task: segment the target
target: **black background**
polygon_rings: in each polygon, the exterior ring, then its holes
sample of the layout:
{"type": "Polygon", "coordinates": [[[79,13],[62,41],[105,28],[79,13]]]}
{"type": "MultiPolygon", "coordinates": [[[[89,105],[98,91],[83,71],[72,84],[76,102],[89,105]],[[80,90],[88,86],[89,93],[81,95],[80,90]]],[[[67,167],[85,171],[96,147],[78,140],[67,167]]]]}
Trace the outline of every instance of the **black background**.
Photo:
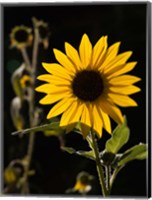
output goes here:
{"type": "MultiPolygon", "coordinates": [[[[120,52],[132,50],[133,54],[129,60],[132,61],[138,61],[136,68],[130,73],[143,78],[137,85],[141,88],[141,92],[133,95],[132,96],[140,106],[133,108],[122,109],[122,111],[127,117],[129,126],[131,130],[130,140],[122,149],[123,152],[126,148],[141,142],[146,142],[146,7],[146,3],[136,4],[138,3],[126,4],[119,3],[115,4],[106,3],[108,4],[95,3],[97,4],[42,5],[22,6],[16,5],[4,6],[4,14],[3,18],[4,30],[4,103],[4,166],[7,166],[10,161],[15,158],[22,157],[26,152],[27,137],[20,139],[16,136],[11,136],[11,132],[15,131],[10,115],[10,102],[15,95],[12,88],[10,79],[13,69],[10,63],[15,60],[18,63],[22,63],[22,58],[19,52],[15,49],[9,49],[9,34],[14,26],[23,24],[27,26],[32,26],[31,17],[35,17],[43,20],[49,23],[51,34],[49,41],[49,48],[44,51],[41,45],[39,56],[39,60],[37,68],[37,74],[43,73],[41,62],[54,62],[55,60],[52,49],[56,48],[64,51],[64,41],[68,42],[78,49],[82,35],[87,33],[93,45],[103,35],[108,35],[108,44],[110,45],[121,40],[120,52]]],[[[65,153],[60,150],[58,138],[52,137],[45,137],[42,133],[38,133],[36,139],[32,163],[32,167],[36,169],[36,175],[30,179],[31,185],[31,190],[33,194],[38,194],[63,195],[66,189],[74,185],[77,173],[83,170],[87,171],[97,177],[95,166],[94,163],[86,159],[65,153]]],[[[135,161],[128,164],[119,174],[113,186],[112,193],[113,196],[145,196],[147,183],[146,178],[146,161],[135,161]]],[[[77,134],[71,133],[66,136],[66,145],[75,147],[77,149],[87,149],[87,143],[77,134]]],[[[100,186],[96,177],[93,184],[93,189],[89,195],[100,195],[100,186]]],[[[100,149],[104,149],[105,141],[110,137],[105,131],[99,143],[100,149]]],[[[45,112],[47,113],[51,107],[46,105],[45,112]]],[[[37,94],[37,102],[43,95],[37,94]]],[[[29,54],[32,51],[28,49],[29,54]]]]}

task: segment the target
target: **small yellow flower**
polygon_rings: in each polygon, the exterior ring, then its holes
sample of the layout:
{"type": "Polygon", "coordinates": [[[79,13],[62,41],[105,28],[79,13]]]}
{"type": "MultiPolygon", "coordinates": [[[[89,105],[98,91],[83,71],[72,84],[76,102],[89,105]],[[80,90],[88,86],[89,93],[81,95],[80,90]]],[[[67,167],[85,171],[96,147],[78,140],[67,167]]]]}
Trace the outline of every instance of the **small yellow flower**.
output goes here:
{"type": "Polygon", "coordinates": [[[84,194],[90,191],[92,187],[91,188],[91,183],[90,185],[92,178],[93,180],[93,176],[92,176],[86,172],[80,172],[77,177],[77,179],[75,185],[73,189],[75,191],[77,191],[83,194],[84,194]]]}
{"type": "Polygon", "coordinates": [[[84,139],[88,134],[91,128],[95,131],[99,138],[101,137],[103,128],[109,133],[111,133],[111,124],[109,116],[118,124],[123,123],[124,119],[118,106],[124,107],[133,106],[137,106],[137,104],[133,99],[128,96],[140,91],[140,88],[132,85],[142,79],[135,76],[126,74],[134,68],[137,62],[130,62],[126,63],[129,58],[132,54],[132,51],[128,51],[124,53],[118,54],[120,43],[119,41],[108,47],[107,36],[102,36],[93,47],[87,35],[83,34],[79,48],[79,52],[72,46],[69,43],[65,42],[65,54],[54,48],[54,53],[56,58],[59,63],[42,63],[44,68],[49,74],[40,75],[37,79],[48,82],[36,88],[36,91],[46,93],[46,96],[40,100],[40,104],[51,104],[56,103],[47,115],[47,119],[57,116],[61,114],[60,126],[65,127],[70,124],[73,124],[80,121],[82,132],[84,139]]]}
{"type": "Polygon", "coordinates": [[[31,77],[28,75],[23,75],[20,80],[21,87],[24,89],[31,81],[31,77]]]}
{"type": "Polygon", "coordinates": [[[91,190],[91,185],[82,183],[81,181],[77,181],[74,187],[74,190],[80,192],[81,193],[85,193],[91,190]]]}
{"type": "Polygon", "coordinates": [[[33,40],[32,29],[28,27],[21,25],[22,26],[17,26],[12,29],[10,36],[11,47],[17,47],[15,48],[21,49],[31,45],[33,40]]]}
{"type": "Polygon", "coordinates": [[[4,174],[4,179],[5,183],[10,184],[14,183],[14,181],[15,183],[17,179],[15,170],[14,169],[14,168],[9,167],[5,169],[4,174]]]}

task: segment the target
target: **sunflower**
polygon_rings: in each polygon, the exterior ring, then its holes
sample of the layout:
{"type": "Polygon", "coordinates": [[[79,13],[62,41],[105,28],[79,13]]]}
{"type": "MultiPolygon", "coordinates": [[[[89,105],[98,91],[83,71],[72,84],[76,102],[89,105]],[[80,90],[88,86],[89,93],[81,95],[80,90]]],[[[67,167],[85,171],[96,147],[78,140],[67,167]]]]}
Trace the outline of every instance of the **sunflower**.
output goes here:
{"type": "Polygon", "coordinates": [[[19,49],[21,49],[31,45],[33,40],[32,29],[28,27],[21,25],[22,26],[17,26],[13,28],[10,35],[11,47],[15,47],[19,49]]]}
{"type": "Polygon", "coordinates": [[[65,54],[56,49],[53,49],[56,58],[59,63],[42,63],[43,66],[49,74],[44,74],[37,77],[38,79],[46,82],[46,83],[36,88],[36,91],[46,93],[46,96],[40,100],[40,104],[44,104],[44,105],[56,103],[47,115],[47,119],[57,116],[61,114],[60,126],[63,127],[80,122],[82,133],[84,138],[86,137],[91,129],[96,133],[99,138],[101,137],[103,128],[109,133],[111,133],[111,126],[110,117],[118,124],[123,123],[124,119],[119,107],[137,106],[137,103],[133,99],[128,96],[140,91],[140,88],[132,85],[142,79],[135,76],[125,74],[134,68],[137,62],[130,62],[126,63],[129,58],[132,54],[132,51],[128,51],[124,53],[118,54],[120,43],[119,41],[108,47],[107,41],[107,36],[102,36],[93,47],[86,33],[82,37],[79,48],[79,52],[72,46],[69,43],[65,42],[65,54]]]}
{"type": "Polygon", "coordinates": [[[74,186],[73,191],[77,191],[83,194],[87,193],[88,192],[92,189],[91,184],[92,179],[93,181],[93,176],[88,173],[84,171],[81,172],[77,175],[76,182],[74,186]]]}
{"type": "Polygon", "coordinates": [[[23,89],[30,85],[31,81],[31,77],[30,76],[25,74],[25,75],[22,76],[20,80],[20,84],[23,89]]]}

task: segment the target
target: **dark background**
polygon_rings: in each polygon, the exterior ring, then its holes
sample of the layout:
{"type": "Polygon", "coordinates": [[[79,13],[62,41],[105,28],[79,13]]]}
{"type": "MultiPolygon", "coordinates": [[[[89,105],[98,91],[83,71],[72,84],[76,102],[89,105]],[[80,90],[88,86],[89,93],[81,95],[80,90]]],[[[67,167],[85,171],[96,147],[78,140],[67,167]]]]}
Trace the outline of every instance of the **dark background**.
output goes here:
{"type": "MultiPolygon", "coordinates": [[[[141,88],[141,92],[133,95],[132,96],[140,106],[133,108],[122,109],[123,113],[127,116],[129,126],[131,130],[130,140],[122,149],[122,151],[140,142],[146,142],[146,11],[147,3],[141,3],[124,4],[120,3],[114,4],[109,3],[105,4],[97,3],[99,4],[91,4],[35,5],[30,6],[28,5],[22,6],[16,5],[4,6],[3,14],[4,46],[4,106],[4,168],[13,159],[24,156],[26,152],[27,136],[21,139],[16,136],[11,136],[11,132],[15,131],[10,115],[10,102],[15,95],[12,88],[10,79],[13,71],[22,62],[22,58],[19,52],[15,49],[10,49],[9,33],[14,26],[23,24],[32,27],[31,17],[35,16],[36,18],[41,19],[49,23],[51,34],[49,41],[49,48],[45,51],[41,46],[39,56],[39,62],[37,68],[37,75],[42,72],[41,62],[54,62],[55,60],[52,49],[56,48],[64,51],[64,41],[70,42],[77,50],[83,33],[87,33],[93,45],[103,35],[108,35],[108,44],[110,45],[118,41],[122,41],[120,52],[132,50],[133,54],[129,60],[132,61],[139,61],[136,67],[130,74],[142,77],[142,81],[136,84],[141,88]]],[[[30,179],[31,185],[31,190],[33,194],[60,195],[64,194],[67,188],[73,187],[76,175],[81,171],[85,170],[97,177],[96,169],[95,164],[91,161],[78,156],[70,155],[61,151],[58,139],[54,137],[46,137],[41,133],[37,133],[33,155],[32,166],[36,171],[36,175],[30,179]]],[[[147,187],[146,172],[146,161],[133,161],[126,166],[119,174],[113,186],[112,193],[113,196],[145,196],[147,187]]],[[[87,149],[87,144],[79,134],[71,133],[66,136],[66,145],[75,147],[77,149],[87,149]]],[[[100,193],[98,178],[93,181],[93,189],[89,195],[99,195],[100,193]]],[[[99,142],[100,148],[103,151],[105,142],[110,136],[104,132],[103,136],[99,142]]],[[[45,112],[47,113],[51,107],[46,105],[45,112]]],[[[39,93],[37,96],[37,102],[42,97],[39,93]]]]}

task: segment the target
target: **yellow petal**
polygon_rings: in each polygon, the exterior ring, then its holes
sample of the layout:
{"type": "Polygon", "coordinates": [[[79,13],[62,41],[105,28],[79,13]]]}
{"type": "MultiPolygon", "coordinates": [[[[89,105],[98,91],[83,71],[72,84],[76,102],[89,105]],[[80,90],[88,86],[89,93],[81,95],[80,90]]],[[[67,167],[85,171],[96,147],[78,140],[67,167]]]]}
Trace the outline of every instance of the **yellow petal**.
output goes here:
{"type": "Polygon", "coordinates": [[[70,70],[67,70],[60,65],[56,63],[42,63],[42,64],[46,71],[54,75],[61,77],[65,79],[71,80],[72,79],[70,75],[70,70]]]}
{"type": "Polygon", "coordinates": [[[51,80],[50,83],[51,83],[58,86],[70,86],[71,85],[71,81],[68,80],[63,78],[52,75],[50,75],[51,76],[51,80]]]}
{"type": "Polygon", "coordinates": [[[121,65],[126,63],[126,62],[132,54],[132,51],[127,51],[129,52],[125,52],[118,55],[112,60],[107,64],[103,63],[102,66],[103,68],[104,66],[104,70],[105,74],[109,69],[110,71],[111,66],[113,68],[116,66],[121,65]]]}
{"type": "Polygon", "coordinates": [[[120,94],[129,95],[139,92],[141,89],[138,87],[133,85],[129,85],[129,86],[120,87],[118,86],[114,86],[109,88],[109,89],[111,92],[120,94]]]}
{"type": "Polygon", "coordinates": [[[119,65],[114,67],[109,68],[109,71],[107,68],[106,75],[107,76],[109,77],[107,78],[111,78],[116,76],[121,75],[130,71],[134,69],[134,68],[137,63],[138,62],[131,62],[123,65],[119,65]]]}
{"type": "Polygon", "coordinates": [[[84,107],[82,114],[81,121],[83,123],[91,127],[91,118],[90,113],[91,115],[89,105],[85,104],[84,107]]]}
{"type": "Polygon", "coordinates": [[[39,80],[44,81],[50,83],[51,83],[51,75],[47,74],[43,74],[41,75],[40,75],[36,78],[39,80]]]}
{"type": "Polygon", "coordinates": [[[102,111],[101,107],[97,108],[99,109],[99,113],[101,116],[103,122],[103,126],[106,131],[111,134],[112,130],[111,129],[111,123],[108,115],[102,111]]]}
{"type": "MultiPolygon", "coordinates": [[[[63,114],[60,121],[60,126],[63,127],[61,126],[66,126],[70,123],[70,119],[71,119],[74,113],[75,111],[76,113],[77,105],[77,101],[76,101],[72,103],[69,107],[63,114]]],[[[72,121],[71,122],[72,124],[72,121]]]]}
{"type": "Polygon", "coordinates": [[[65,98],[63,99],[54,106],[50,111],[47,116],[47,119],[49,119],[58,115],[62,113],[67,109],[68,109],[68,108],[74,101],[74,99],[72,98],[65,98]]]}
{"type": "Polygon", "coordinates": [[[38,76],[37,79],[43,81],[54,84],[55,85],[62,86],[67,85],[65,86],[70,86],[71,85],[71,81],[66,79],[63,77],[52,75],[48,74],[45,74],[38,76]]]}
{"type": "Polygon", "coordinates": [[[66,42],[65,43],[65,50],[67,55],[70,60],[75,66],[78,70],[80,69],[82,64],[81,63],[79,55],[77,51],[73,46],[66,42]]]}
{"type": "Polygon", "coordinates": [[[117,42],[115,43],[108,48],[105,58],[105,61],[104,59],[102,66],[101,64],[101,69],[103,69],[103,67],[109,64],[116,56],[119,50],[120,42],[117,42]]]}
{"type": "Polygon", "coordinates": [[[110,84],[115,86],[118,85],[116,86],[121,86],[130,85],[135,83],[141,80],[141,78],[135,76],[129,75],[123,75],[121,76],[112,78],[108,81],[109,83],[110,84]]]}
{"type": "Polygon", "coordinates": [[[50,84],[44,84],[40,86],[39,86],[36,88],[34,89],[38,92],[47,93],[51,93],[49,92],[51,91],[53,86],[50,84]]]}
{"type": "Polygon", "coordinates": [[[120,109],[113,104],[111,104],[108,100],[103,98],[101,102],[100,101],[100,106],[102,110],[112,118],[115,122],[119,124],[123,123],[124,119],[120,110],[120,109]]]}
{"type": "Polygon", "coordinates": [[[53,49],[55,56],[57,60],[64,68],[70,72],[76,73],[74,72],[76,72],[76,68],[75,67],[68,58],[65,54],[60,51],[56,49],[53,49]]]}
{"type": "Polygon", "coordinates": [[[114,103],[120,106],[124,107],[133,106],[137,106],[137,104],[134,100],[127,96],[118,94],[109,93],[108,95],[112,100],[114,103]]]}
{"type": "Polygon", "coordinates": [[[94,130],[97,134],[100,139],[102,136],[102,130],[103,124],[102,119],[99,113],[99,111],[96,105],[93,105],[92,109],[93,117],[93,128],[94,130]]]}
{"type": "Polygon", "coordinates": [[[87,35],[85,33],[82,37],[81,42],[79,48],[80,60],[81,58],[82,66],[85,68],[87,68],[90,63],[92,55],[92,45],[87,35]]]}
{"type": "Polygon", "coordinates": [[[55,94],[55,95],[53,94],[49,94],[47,95],[39,101],[39,103],[45,105],[55,103],[55,102],[60,100],[61,99],[66,97],[70,97],[70,95],[67,91],[67,93],[63,92],[64,93],[55,94]]]}
{"type": "Polygon", "coordinates": [[[82,103],[81,103],[77,101],[75,101],[63,114],[61,118],[60,125],[61,126],[65,126],[72,123],[78,122],[82,113],[83,106],[82,103]]]}
{"type": "Polygon", "coordinates": [[[101,65],[101,64],[103,60],[103,58],[106,52],[107,48],[107,36],[102,36],[95,45],[93,49],[92,56],[92,58],[91,67],[95,68],[101,65]]]}
{"type": "Polygon", "coordinates": [[[54,95],[59,94],[64,94],[65,93],[72,94],[72,92],[70,88],[66,86],[62,85],[64,86],[56,86],[52,87],[52,91],[51,89],[50,94],[54,95]]]}
{"type": "Polygon", "coordinates": [[[84,105],[84,106],[81,118],[81,129],[83,136],[83,138],[87,138],[86,137],[89,133],[90,129],[92,125],[91,121],[90,110],[88,105],[84,105]]]}

